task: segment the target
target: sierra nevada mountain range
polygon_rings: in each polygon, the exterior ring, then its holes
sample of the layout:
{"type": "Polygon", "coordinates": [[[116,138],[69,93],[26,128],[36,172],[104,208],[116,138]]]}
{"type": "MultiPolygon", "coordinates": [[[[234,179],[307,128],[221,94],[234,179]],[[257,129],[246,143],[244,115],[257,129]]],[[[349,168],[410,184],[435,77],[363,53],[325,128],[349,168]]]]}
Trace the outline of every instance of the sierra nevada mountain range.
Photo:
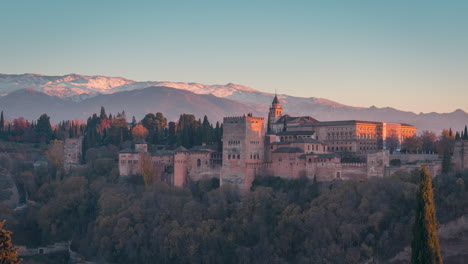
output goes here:
{"type": "MultiPolygon", "coordinates": [[[[159,82],[155,81],[137,82],[120,77],[88,76],[73,74],[61,76],[48,76],[36,74],[22,74],[14,75],[0,74],[0,110],[4,111],[6,116],[11,118],[21,116],[30,120],[37,119],[41,113],[46,113],[51,116],[51,120],[55,122],[68,119],[85,119],[94,113],[98,112],[101,106],[105,107],[106,111],[113,114],[125,110],[128,119],[134,116],[139,120],[147,113],[163,112],[169,120],[175,120],[183,113],[191,113],[201,118],[206,114],[211,121],[221,121],[224,116],[232,116],[253,113],[254,115],[266,117],[274,95],[243,86],[230,83],[225,85],[207,85],[195,83],[169,82],[159,82]]],[[[394,122],[408,123],[417,126],[419,131],[428,130],[439,131],[443,128],[451,128],[455,130],[461,130],[468,121],[468,114],[462,110],[457,110],[451,113],[423,113],[417,114],[388,107],[383,108],[371,107],[355,107],[345,105],[325,99],[312,97],[308,98],[283,95],[278,95],[283,107],[283,112],[292,116],[299,115],[309,115],[320,121],[356,119],[360,120],[394,122]]]]}

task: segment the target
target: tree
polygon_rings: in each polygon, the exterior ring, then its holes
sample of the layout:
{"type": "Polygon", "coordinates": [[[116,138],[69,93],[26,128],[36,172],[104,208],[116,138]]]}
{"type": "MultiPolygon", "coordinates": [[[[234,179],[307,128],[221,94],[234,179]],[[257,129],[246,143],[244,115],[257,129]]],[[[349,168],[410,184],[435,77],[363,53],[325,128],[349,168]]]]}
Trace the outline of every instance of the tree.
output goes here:
{"type": "Polygon", "coordinates": [[[455,141],[455,135],[453,135],[452,131],[447,129],[444,129],[438,140],[437,145],[437,150],[440,156],[441,155],[443,154],[444,156],[447,151],[450,155],[453,153],[455,141]]]}
{"type": "Polygon", "coordinates": [[[0,131],[3,131],[4,125],[5,124],[4,120],[4,116],[3,111],[1,111],[0,118],[0,131]]]}
{"type": "Polygon", "coordinates": [[[443,152],[442,169],[442,173],[446,173],[450,172],[451,166],[451,155],[448,150],[446,150],[443,152]]]}
{"type": "Polygon", "coordinates": [[[13,131],[15,136],[21,136],[27,131],[29,127],[29,123],[22,117],[20,117],[13,120],[13,131]]]}
{"type": "Polygon", "coordinates": [[[139,124],[132,128],[132,135],[134,140],[137,141],[145,140],[148,135],[148,131],[143,125],[139,124]]]}
{"type": "Polygon", "coordinates": [[[412,252],[412,259],[411,263],[416,264],[439,264],[443,263],[440,251],[439,241],[437,234],[437,222],[434,201],[432,186],[432,179],[430,174],[427,169],[428,168],[423,167],[420,172],[420,181],[419,188],[416,195],[416,214],[413,229],[412,252]]]}
{"type": "Polygon", "coordinates": [[[53,132],[52,133],[52,128],[50,122],[50,117],[46,114],[42,114],[39,118],[36,125],[35,130],[37,136],[41,142],[47,142],[51,139],[53,132]]]}
{"type": "Polygon", "coordinates": [[[50,164],[52,164],[55,171],[56,172],[52,174],[55,178],[56,177],[58,172],[63,172],[64,170],[64,156],[65,158],[63,141],[56,140],[52,140],[48,147],[48,150],[45,152],[47,160],[50,164]]]}
{"type": "Polygon", "coordinates": [[[0,222],[0,264],[15,264],[20,263],[22,259],[18,259],[17,253],[17,249],[13,248],[13,245],[11,241],[11,233],[13,232],[3,229],[3,228],[5,221],[6,220],[4,220],[0,222]]]}
{"type": "Polygon", "coordinates": [[[408,137],[403,140],[402,145],[402,150],[404,150],[406,152],[412,153],[416,153],[417,151],[422,149],[422,144],[421,140],[417,137],[415,136],[411,136],[413,137],[408,137]]]}
{"type": "Polygon", "coordinates": [[[425,153],[434,152],[435,152],[436,148],[436,145],[437,137],[435,133],[428,131],[423,131],[423,132],[421,135],[422,149],[425,153]]]}
{"type": "Polygon", "coordinates": [[[148,130],[149,134],[148,138],[148,142],[155,144],[161,144],[163,140],[164,136],[164,130],[167,124],[167,120],[162,113],[159,112],[155,114],[150,113],[148,114],[142,119],[141,124],[148,130]]]}
{"type": "Polygon", "coordinates": [[[391,154],[399,147],[400,143],[400,142],[397,135],[395,131],[391,131],[393,132],[385,139],[386,148],[390,151],[391,154]]]}
{"type": "Polygon", "coordinates": [[[146,186],[151,186],[153,183],[155,171],[152,163],[151,156],[149,155],[145,155],[145,153],[140,153],[141,170],[143,177],[145,185],[146,186]]]}

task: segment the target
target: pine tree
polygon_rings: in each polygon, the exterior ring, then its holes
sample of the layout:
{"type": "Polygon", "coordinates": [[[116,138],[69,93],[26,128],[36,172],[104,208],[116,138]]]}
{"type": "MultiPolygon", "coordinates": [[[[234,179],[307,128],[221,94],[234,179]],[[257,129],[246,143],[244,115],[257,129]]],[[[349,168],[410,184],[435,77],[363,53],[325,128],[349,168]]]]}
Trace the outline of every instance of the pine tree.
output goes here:
{"type": "Polygon", "coordinates": [[[416,264],[442,264],[443,262],[440,251],[439,241],[437,234],[437,223],[432,186],[432,179],[426,167],[422,167],[420,174],[420,181],[419,188],[416,195],[416,204],[417,202],[415,221],[413,228],[412,257],[411,263],[416,264]]]}
{"type": "Polygon", "coordinates": [[[105,110],[106,109],[102,106],[101,105],[100,115],[100,119],[103,120],[107,120],[107,116],[105,110]]]}
{"type": "Polygon", "coordinates": [[[15,264],[20,263],[22,259],[18,259],[17,253],[17,249],[13,248],[13,245],[11,241],[11,233],[13,232],[3,229],[3,226],[5,222],[5,220],[4,220],[0,222],[0,263],[3,264],[15,264]]]}

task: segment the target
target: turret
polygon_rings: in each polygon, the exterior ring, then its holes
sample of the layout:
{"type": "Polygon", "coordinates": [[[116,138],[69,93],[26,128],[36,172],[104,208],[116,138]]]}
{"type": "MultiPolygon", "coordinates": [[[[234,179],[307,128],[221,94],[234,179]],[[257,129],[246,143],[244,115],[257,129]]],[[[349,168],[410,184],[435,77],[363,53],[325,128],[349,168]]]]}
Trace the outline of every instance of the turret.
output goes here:
{"type": "Polygon", "coordinates": [[[267,129],[268,133],[274,132],[272,131],[273,125],[282,115],[282,108],[276,93],[272,103],[272,104],[269,110],[270,110],[268,116],[268,127],[267,129]]]}

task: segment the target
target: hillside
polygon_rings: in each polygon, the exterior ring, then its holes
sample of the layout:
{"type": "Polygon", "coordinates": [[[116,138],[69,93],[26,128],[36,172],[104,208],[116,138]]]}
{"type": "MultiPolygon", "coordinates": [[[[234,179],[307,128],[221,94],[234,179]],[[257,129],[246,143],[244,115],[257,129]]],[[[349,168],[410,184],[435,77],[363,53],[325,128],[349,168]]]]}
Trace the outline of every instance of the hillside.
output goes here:
{"type": "Polygon", "coordinates": [[[68,100],[54,96],[50,96],[43,93],[28,89],[16,91],[0,98],[0,104],[1,108],[5,113],[6,117],[12,119],[11,115],[22,116],[30,120],[37,119],[41,113],[46,113],[51,116],[51,120],[55,122],[68,119],[80,119],[85,120],[94,113],[98,112],[103,105],[107,112],[116,114],[118,112],[125,111],[130,121],[132,115],[139,119],[143,118],[145,114],[149,113],[162,112],[170,120],[177,120],[180,114],[189,113],[201,118],[206,115],[212,120],[222,120],[222,116],[239,115],[251,112],[257,115],[261,114],[253,108],[231,100],[217,97],[212,95],[200,95],[187,91],[164,87],[149,87],[144,89],[139,90],[119,92],[111,94],[100,95],[77,102],[68,100]]]}

